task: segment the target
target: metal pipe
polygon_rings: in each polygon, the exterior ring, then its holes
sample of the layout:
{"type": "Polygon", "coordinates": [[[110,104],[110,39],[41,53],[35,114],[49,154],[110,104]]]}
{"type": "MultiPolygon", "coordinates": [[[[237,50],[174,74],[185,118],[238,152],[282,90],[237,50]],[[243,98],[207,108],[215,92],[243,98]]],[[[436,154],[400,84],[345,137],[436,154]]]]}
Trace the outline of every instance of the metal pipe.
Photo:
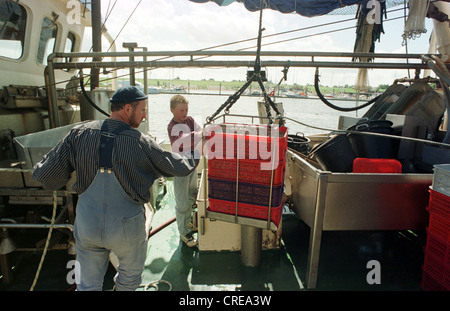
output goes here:
{"type": "MultiPolygon", "coordinates": [[[[144,94],[148,95],[148,73],[147,69],[144,69],[143,73],[144,77],[143,79],[144,87],[144,94]]],[[[142,47],[142,48],[144,52],[148,51],[147,47],[142,47]]],[[[147,56],[144,56],[143,60],[146,61],[147,61],[147,56]]]]}
{"type": "MultiPolygon", "coordinates": [[[[232,61],[225,60],[221,61],[151,61],[131,62],[127,61],[117,62],[96,62],[74,63],[54,63],[54,69],[73,69],[96,68],[120,68],[137,67],[144,68],[148,67],[159,68],[180,68],[191,67],[195,68],[214,67],[223,67],[227,68],[236,67],[252,67],[255,62],[251,60],[245,61],[232,61]]],[[[371,63],[349,62],[344,62],[290,61],[290,67],[303,67],[338,68],[351,68],[356,69],[360,68],[383,69],[427,69],[428,65],[421,63],[371,63]]],[[[286,65],[286,61],[261,61],[261,67],[282,67],[286,65]]]]}
{"type": "Polygon", "coordinates": [[[244,266],[249,267],[256,267],[260,264],[261,258],[262,236],[262,230],[263,229],[251,226],[243,225],[241,227],[241,260],[244,266]]]}
{"type": "Polygon", "coordinates": [[[433,70],[437,76],[441,79],[448,85],[450,85],[450,77],[447,70],[447,72],[445,72],[438,67],[431,59],[425,56],[422,57],[423,60],[429,68],[433,70]]]}
{"type": "MultiPolygon", "coordinates": [[[[128,57],[132,56],[139,57],[145,56],[149,57],[156,56],[165,56],[169,57],[182,56],[256,56],[256,51],[230,51],[222,50],[220,51],[145,51],[123,52],[54,52],[56,58],[73,58],[96,57],[128,57]]],[[[361,58],[365,57],[370,58],[405,59],[416,59],[420,60],[423,56],[429,56],[434,55],[440,57],[440,55],[434,54],[416,54],[384,53],[362,53],[340,52],[307,52],[285,51],[261,51],[259,55],[264,56],[302,57],[338,57],[361,58]]]]}
{"type": "MultiPolygon", "coordinates": [[[[110,50],[115,53],[116,51],[116,46],[115,41],[106,29],[107,28],[103,27],[103,34],[110,44],[110,50]]],[[[113,90],[117,89],[117,71],[112,71],[112,79],[111,81],[113,90]]],[[[112,57],[112,61],[116,61],[116,57],[112,57]]]]}
{"type": "Polygon", "coordinates": [[[45,81],[48,99],[49,117],[50,124],[50,128],[55,128],[60,126],[58,106],[57,101],[56,82],[54,70],[54,62],[51,54],[48,58],[48,62],[44,72],[45,76],[45,81]]]}
{"type": "MultiPolygon", "coordinates": [[[[92,36],[92,50],[95,52],[102,52],[102,33],[101,10],[101,0],[92,0],[91,5],[92,36]]],[[[99,87],[99,79],[100,69],[96,67],[91,69],[90,83],[91,91],[99,87]]],[[[94,57],[93,60],[96,61],[101,61],[101,57],[94,57]]]]}
{"type": "Polygon", "coordinates": [[[33,169],[28,169],[12,168],[0,168],[0,172],[7,173],[32,173],[33,171],[33,169]]]}
{"type": "MultiPolygon", "coordinates": [[[[245,61],[196,61],[191,58],[195,55],[202,56],[255,56],[255,51],[153,51],[133,52],[103,52],[91,53],[83,52],[61,53],[53,53],[48,57],[52,59],[56,58],[71,59],[86,57],[101,58],[110,57],[117,58],[121,57],[158,56],[174,57],[175,56],[190,56],[190,59],[186,61],[154,61],[128,62],[122,61],[74,63],[55,63],[55,69],[109,68],[145,67],[207,67],[211,66],[232,67],[251,67],[255,64],[253,60],[245,61]]],[[[421,62],[423,55],[419,54],[358,53],[302,52],[271,51],[261,52],[261,56],[305,57],[311,57],[311,61],[294,61],[291,65],[295,67],[319,67],[342,68],[372,68],[395,69],[423,69],[428,67],[422,63],[379,63],[373,62],[369,63],[351,62],[333,62],[315,61],[314,59],[318,57],[352,57],[350,58],[362,57],[384,59],[416,59],[421,62]]],[[[274,67],[285,66],[286,61],[266,61],[260,65],[274,67]]]]}
{"type": "Polygon", "coordinates": [[[0,228],[11,229],[48,229],[52,227],[54,228],[52,229],[68,229],[73,232],[73,227],[75,226],[68,224],[53,224],[55,225],[47,224],[0,224],[0,228]]]}
{"type": "MultiPolygon", "coordinates": [[[[130,53],[129,60],[132,64],[134,62],[135,56],[133,55],[134,49],[138,47],[137,43],[135,42],[124,42],[122,46],[128,49],[130,53]]],[[[133,67],[134,66],[130,66],[130,84],[131,86],[135,86],[136,83],[135,78],[135,71],[133,67]]]]}

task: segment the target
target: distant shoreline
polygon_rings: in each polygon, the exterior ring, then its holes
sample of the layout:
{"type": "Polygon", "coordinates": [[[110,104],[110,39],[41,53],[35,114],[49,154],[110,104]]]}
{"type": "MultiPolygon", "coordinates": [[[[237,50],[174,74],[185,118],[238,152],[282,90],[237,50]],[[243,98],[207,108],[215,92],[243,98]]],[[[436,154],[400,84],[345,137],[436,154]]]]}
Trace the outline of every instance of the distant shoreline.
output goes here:
{"type": "MultiPolygon", "coordinates": [[[[234,94],[234,92],[228,91],[220,93],[217,93],[206,90],[195,90],[195,92],[189,91],[163,90],[158,91],[160,92],[150,93],[148,95],[165,94],[181,94],[192,95],[215,96],[222,96],[227,97],[234,94]]],[[[300,96],[292,96],[281,94],[270,98],[287,98],[303,100],[304,99],[316,99],[320,100],[319,96],[314,95],[300,96]]],[[[365,95],[358,99],[350,97],[329,96],[327,99],[335,101],[351,101],[366,100],[368,99],[365,95]]],[[[243,94],[240,96],[260,98],[263,99],[263,96],[260,94],[243,94]]]]}

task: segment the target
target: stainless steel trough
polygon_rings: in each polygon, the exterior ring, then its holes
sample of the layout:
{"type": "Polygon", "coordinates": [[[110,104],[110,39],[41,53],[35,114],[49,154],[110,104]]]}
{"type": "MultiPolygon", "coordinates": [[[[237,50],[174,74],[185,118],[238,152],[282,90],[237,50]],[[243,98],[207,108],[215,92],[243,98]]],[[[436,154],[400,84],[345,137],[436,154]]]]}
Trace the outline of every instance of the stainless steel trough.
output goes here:
{"type": "Polygon", "coordinates": [[[426,210],[429,198],[428,188],[432,183],[433,174],[373,174],[335,173],[321,170],[296,153],[288,150],[288,166],[292,195],[292,199],[294,203],[293,210],[311,229],[308,255],[307,272],[307,288],[316,288],[322,231],[343,230],[402,230],[425,229],[428,223],[428,214],[426,210]]]}

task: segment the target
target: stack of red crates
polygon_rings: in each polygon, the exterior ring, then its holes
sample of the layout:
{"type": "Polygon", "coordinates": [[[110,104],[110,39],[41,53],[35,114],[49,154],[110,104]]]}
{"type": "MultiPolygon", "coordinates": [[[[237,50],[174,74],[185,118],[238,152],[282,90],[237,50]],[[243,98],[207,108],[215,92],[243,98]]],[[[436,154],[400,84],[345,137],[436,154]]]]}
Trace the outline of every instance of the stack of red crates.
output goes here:
{"type": "Polygon", "coordinates": [[[427,232],[427,240],[422,278],[422,289],[429,291],[450,291],[450,193],[446,191],[450,185],[450,165],[444,165],[440,166],[435,166],[435,170],[433,180],[433,184],[430,190],[430,198],[428,208],[430,215],[429,226],[427,232]]]}
{"type": "Polygon", "coordinates": [[[282,210],[282,201],[287,145],[287,128],[283,127],[262,125],[244,125],[224,123],[211,132],[207,133],[208,143],[208,173],[209,211],[235,215],[237,210],[238,216],[267,220],[269,216],[269,200],[270,202],[270,220],[278,227],[281,218],[282,210]]]}

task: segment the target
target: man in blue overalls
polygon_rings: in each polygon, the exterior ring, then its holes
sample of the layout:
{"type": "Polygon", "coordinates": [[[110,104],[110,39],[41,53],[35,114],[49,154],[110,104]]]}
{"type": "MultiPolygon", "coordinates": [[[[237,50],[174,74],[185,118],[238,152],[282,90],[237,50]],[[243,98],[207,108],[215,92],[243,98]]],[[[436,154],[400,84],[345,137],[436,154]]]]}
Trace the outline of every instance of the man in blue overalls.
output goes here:
{"type": "Polygon", "coordinates": [[[80,269],[80,284],[77,284],[77,290],[102,290],[103,281],[108,265],[109,255],[112,251],[119,259],[118,272],[115,278],[115,290],[136,290],[140,285],[147,252],[148,233],[146,229],[144,204],[150,201],[150,189],[155,179],[161,176],[186,176],[198,165],[199,154],[193,151],[190,157],[184,157],[164,150],[149,137],[136,130],[147,115],[147,96],[135,87],[125,87],[117,90],[111,99],[111,117],[103,121],[94,121],[75,126],[68,135],[57,144],[34,168],[33,177],[41,182],[45,188],[55,190],[65,186],[71,177],[71,173],[75,170],[77,178],[73,188],[79,195],[76,211],[74,234],[76,240],[77,258],[80,269]]]}

